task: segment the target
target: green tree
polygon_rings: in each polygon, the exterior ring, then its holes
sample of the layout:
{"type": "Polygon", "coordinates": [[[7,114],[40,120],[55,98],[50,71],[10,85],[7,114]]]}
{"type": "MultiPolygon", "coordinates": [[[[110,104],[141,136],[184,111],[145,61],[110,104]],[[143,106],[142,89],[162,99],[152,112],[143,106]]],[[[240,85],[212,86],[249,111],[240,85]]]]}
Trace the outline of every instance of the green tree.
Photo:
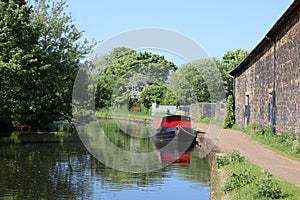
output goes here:
{"type": "Polygon", "coordinates": [[[226,92],[226,96],[233,95],[233,79],[229,74],[229,72],[238,66],[242,61],[250,52],[251,51],[247,50],[238,49],[234,51],[229,51],[224,54],[221,60],[221,62],[219,69],[222,75],[222,78],[224,82],[224,87],[226,92]]]}
{"type": "Polygon", "coordinates": [[[80,60],[90,51],[94,44],[90,44],[87,40],[81,41],[82,35],[82,31],[79,31],[73,23],[71,15],[64,12],[67,5],[66,0],[63,0],[53,3],[49,0],[39,0],[36,1],[32,15],[32,21],[35,27],[39,27],[40,32],[39,45],[45,52],[41,58],[43,62],[45,70],[41,77],[44,90],[43,96],[45,97],[45,101],[43,104],[43,109],[51,116],[51,119],[47,119],[48,123],[50,121],[56,120],[62,117],[69,120],[72,116],[71,112],[72,92],[73,85],[75,78],[80,66],[80,60]]]}
{"type": "Polygon", "coordinates": [[[163,101],[165,93],[166,93],[167,88],[164,86],[153,85],[144,89],[140,96],[139,101],[145,110],[149,110],[151,108],[152,104],[152,102],[157,102],[155,103],[159,104],[163,101]]]}
{"type": "Polygon", "coordinates": [[[96,108],[106,108],[110,107],[112,103],[116,106],[132,105],[132,104],[136,103],[145,89],[150,86],[164,86],[168,80],[168,76],[178,68],[173,63],[168,61],[162,56],[146,52],[138,52],[125,47],[120,47],[115,49],[107,55],[93,62],[95,66],[100,66],[100,74],[98,78],[98,85],[96,95],[96,108]]]}
{"type": "Polygon", "coordinates": [[[219,75],[218,69],[216,65],[219,62],[214,58],[207,59],[203,59],[194,61],[186,64],[180,67],[176,72],[172,74],[170,79],[169,88],[171,88],[171,91],[174,91],[178,99],[180,105],[188,105],[193,103],[204,102],[209,102],[218,101],[222,100],[221,94],[220,96],[216,90],[217,89],[223,90],[219,87],[222,86],[222,81],[219,75]]]}
{"type": "Polygon", "coordinates": [[[0,93],[3,98],[0,100],[1,114],[0,113],[1,126],[10,127],[12,126],[17,129],[45,129],[47,124],[64,116],[69,119],[71,116],[71,98],[73,82],[80,65],[79,60],[92,48],[84,42],[79,42],[82,34],[72,23],[71,17],[63,12],[66,5],[65,1],[54,3],[50,6],[50,1],[41,0],[34,4],[33,9],[27,5],[25,1],[0,1],[0,16],[1,20],[0,27],[0,59],[1,87],[0,93]]]}
{"type": "Polygon", "coordinates": [[[21,1],[0,1],[0,72],[1,76],[0,85],[0,94],[2,98],[0,100],[0,126],[5,129],[9,128],[13,126],[18,127],[23,127],[33,121],[37,120],[39,117],[35,117],[36,107],[34,104],[39,101],[33,101],[39,91],[37,90],[32,90],[39,84],[38,79],[40,71],[40,65],[39,60],[40,50],[38,46],[39,32],[30,22],[30,16],[31,10],[27,6],[25,1],[19,0],[21,1]]]}
{"type": "Polygon", "coordinates": [[[232,95],[229,95],[227,101],[226,109],[226,113],[224,123],[224,128],[231,128],[235,123],[234,105],[234,100],[232,95]]]}

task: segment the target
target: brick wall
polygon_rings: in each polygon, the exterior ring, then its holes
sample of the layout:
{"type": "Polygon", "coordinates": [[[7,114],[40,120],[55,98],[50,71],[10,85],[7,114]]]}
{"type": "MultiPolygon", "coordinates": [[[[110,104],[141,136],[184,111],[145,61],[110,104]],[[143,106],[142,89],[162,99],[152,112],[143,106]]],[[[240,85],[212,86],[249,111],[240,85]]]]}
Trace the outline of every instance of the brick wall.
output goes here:
{"type": "Polygon", "coordinates": [[[270,101],[275,95],[275,121],[276,131],[281,132],[294,131],[299,134],[300,130],[300,20],[299,22],[300,15],[299,6],[294,13],[277,33],[276,51],[276,69],[274,70],[274,47],[271,41],[260,51],[265,52],[255,59],[246,67],[235,76],[235,104],[236,120],[237,124],[245,126],[251,121],[264,125],[270,124],[270,117],[269,113],[270,109],[270,101]],[[273,84],[274,84],[275,93],[272,94],[273,84]]]}

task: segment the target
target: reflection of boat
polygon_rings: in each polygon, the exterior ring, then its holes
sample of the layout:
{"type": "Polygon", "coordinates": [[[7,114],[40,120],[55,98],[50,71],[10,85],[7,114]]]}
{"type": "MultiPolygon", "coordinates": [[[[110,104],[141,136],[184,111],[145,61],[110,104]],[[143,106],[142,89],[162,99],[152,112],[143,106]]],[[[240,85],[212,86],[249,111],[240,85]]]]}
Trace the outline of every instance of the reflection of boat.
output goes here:
{"type": "Polygon", "coordinates": [[[189,144],[190,145],[194,145],[196,140],[196,135],[192,129],[191,126],[191,121],[190,117],[178,115],[166,115],[164,116],[159,116],[154,119],[152,125],[153,130],[154,128],[154,134],[152,138],[154,139],[155,143],[162,143],[162,145],[171,141],[175,139],[178,143],[178,145],[185,146],[189,144]]]}
{"type": "Polygon", "coordinates": [[[181,164],[189,164],[190,162],[190,150],[192,149],[190,144],[183,147],[179,145],[177,140],[169,142],[167,141],[158,141],[153,140],[154,147],[159,158],[159,159],[164,166],[169,165],[174,163],[181,164]]]}
{"type": "Polygon", "coordinates": [[[161,142],[163,141],[153,141],[154,146],[158,156],[162,164],[166,166],[167,165],[175,163],[184,164],[189,164],[190,162],[190,153],[191,147],[190,145],[186,145],[183,149],[180,145],[179,146],[177,141],[167,142],[168,141],[161,142]]]}
{"type": "Polygon", "coordinates": [[[186,152],[181,155],[173,154],[169,152],[161,152],[160,158],[162,162],[169,163],[167,162],[172,163],[188,163],[186,164],[190,163],[190,156],[191,158],[190,152],[186,152]]]}

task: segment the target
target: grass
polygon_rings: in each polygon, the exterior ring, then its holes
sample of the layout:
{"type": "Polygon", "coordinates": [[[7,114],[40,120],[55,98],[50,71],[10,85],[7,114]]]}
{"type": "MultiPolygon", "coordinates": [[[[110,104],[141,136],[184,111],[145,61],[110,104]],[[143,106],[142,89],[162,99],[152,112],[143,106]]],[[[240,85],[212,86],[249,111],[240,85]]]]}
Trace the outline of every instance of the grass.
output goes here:
{"type": "Polygon", "coordinates": [[[102,109],[96,112],[96,117],[103,118],[109,118],[116,117],[125,118],[133,120],[150,121],[152,119],[149,113],[137,112],[133,112],[129,111],[119,112],[121,111],[115,112],[111,111],[111,109],[102,109]]]}
{"type": "Polygon", "coordinates": [[[298,138],[292,133],[285,133],[279,134],[281,133],[274,134],[271,127],[263,127],[254,123],[250,123],[248,127],[242,131],[248,134],[249,134],[252,140],[257,142],[272,150],[292,159],[300,161],[300,138],[298,138]]]}
{"type": "Polygon", "coordinates": [[[300,138],[295,135],[296,134],[290,133],[280,133],[274,134],[271,127],[264,127],[260,125],[255,124],[257,123],[250,122],[246,129],[240,126],[234,125],[231,129],[236,130],[243,132],[248,135],[250,136],[251,140],[252,140],[282,155],[295,160],[300,161],[300,138]]]}
{"type": "Polygon", "coordinates": [[[210,124],[211,124],[223,127],[224,120],[223,119],[215,118],[210,118],[203,116],[194,116],[193,118],[192,116],[192,121],[197,123],[210,124]]]}
{"type": "Polygon", "coordinates": [[[229,153],[222,156],[217,156],[214,164],[214,168],[218,171],[218,174],[222,174],[222,179],[224,180],[220,185],[221,189],[220,189],[222,197],[226,196],[226,199],[242,200],[253,199],[263,200],[272,199],[279,199],[294,200],[300,197],[300,191],[297,187],[292,184],[285,181],[274,176],[268,171],[261,168],[240,157],[238,152],[234,151],[229,153]]]}

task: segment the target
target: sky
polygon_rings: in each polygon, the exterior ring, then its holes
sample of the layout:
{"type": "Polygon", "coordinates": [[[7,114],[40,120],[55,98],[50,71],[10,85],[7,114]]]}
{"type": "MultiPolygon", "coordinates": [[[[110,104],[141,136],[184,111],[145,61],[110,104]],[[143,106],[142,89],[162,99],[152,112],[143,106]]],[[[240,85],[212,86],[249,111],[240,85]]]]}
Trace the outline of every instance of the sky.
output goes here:
{"type": "Polygon", "coordinates": [[[188,37],[202,47],[209,56],[221,59],[227,51],[239,49],[250,50],[256,46],[291,4],[293,0],[191,0],[189,1],[163,0],[139,1],[135,0],[120,1],[112,0],[68,0],[68,6],[67,11],[71,13],[75,23],[79,29],[85,31],[83,37],[89,40],[106,41],[119,34],[137,29],[146,28],[157,28],[171,30],[188,37]]]}

